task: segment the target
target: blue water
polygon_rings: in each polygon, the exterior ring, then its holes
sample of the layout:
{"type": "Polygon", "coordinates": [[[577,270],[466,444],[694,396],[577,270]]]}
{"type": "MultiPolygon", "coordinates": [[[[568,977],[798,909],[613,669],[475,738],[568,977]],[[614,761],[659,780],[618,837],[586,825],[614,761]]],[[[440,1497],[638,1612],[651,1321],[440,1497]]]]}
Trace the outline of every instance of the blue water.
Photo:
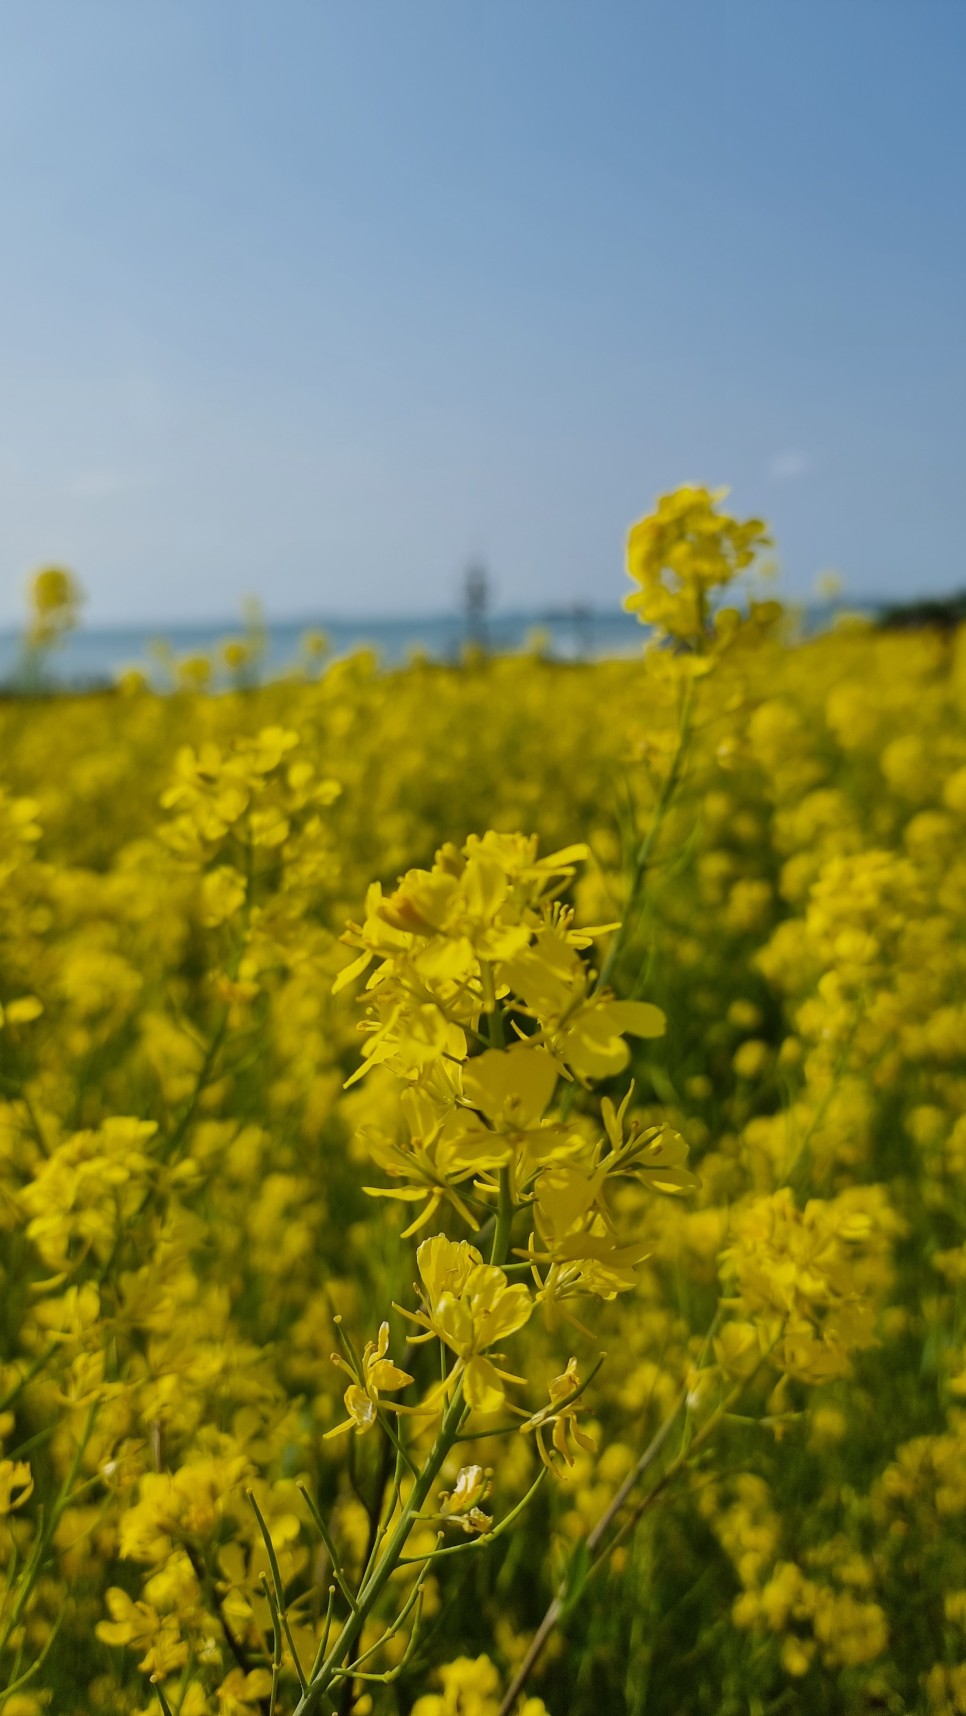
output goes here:
{"type": "MultiPolygon", "coordinates": [[[[507,613],[488,616],[482,631],[474,633],[465,616],[456,614],[404,618],[280,621],[267,623],[256,678],[265,681],[305,663],[304,640],[308,634],[322,632],[328,641],[327,660],[365,648],[373,650],[382,666],[399,666],[418,653],[440,662],[457,661],[469,642],[482,640],[490,653],[515,653],[531,647],[536,633],[541,634],[543,652],[559,660],[589,660],[639,654],[648,631],[621,609],[599,611],[580,608],[568,611],[507,613]]],[[[136,667],[162,690],[175,683],[176,664],[193,657],[210,657],[214,665],[213,685],[227,684],[227,673],[218,667],[220,646],[243,635],[241,623],[223,622],[162,627],[82,628],[66,637],[49,656],[43,671],[43,684],[62,689],[89,689],[113,684],[122,673],[136,667]]],[[[0,631],[0,687],[16,683],[21,653],[20,637],[14,631],[0,631]]],[[[836,606],[816,604],[796,610],[799,635],[815,635],[835,622],[836,606]]],[[[872,617],[882,605],[869,600],[849,605],[851,609],[872,617]]]]}
{"type": "MultiPolygon", "coordinates": [[[[165,627],[83,628],[65,638],[47,659],[45,681],[64,687],[90,687],[112,683],[126,670],[137,667],[161,686],[171,677],[164,656],[179,661],[200,655],[217,657],[221,644],[242,634],[240,624],[229,622],[165,627]]],[[[266,623],[265,650],[258,667],[259,678],[271,678],[299,664],[305,634],[320,631],[327,636],[330,656],[343,656],[361,648],[372,648],[384,666],[403,664],[416,651],[440,661],[455,661],[473,635],[462,615],[428,617],[266,623]]],[[[546,652],[561,659],[589,659],[638,653],[645,637],[634,617],[618,611],[608,612],[497,614],[487,619],[484,635],[487,649],[498,654],[525,649],[536,631],[544,635],[546,652]]],[[[0,632],[0,684],[11,681],[16,673],[21,643],[14,632],[0,632]]]]}

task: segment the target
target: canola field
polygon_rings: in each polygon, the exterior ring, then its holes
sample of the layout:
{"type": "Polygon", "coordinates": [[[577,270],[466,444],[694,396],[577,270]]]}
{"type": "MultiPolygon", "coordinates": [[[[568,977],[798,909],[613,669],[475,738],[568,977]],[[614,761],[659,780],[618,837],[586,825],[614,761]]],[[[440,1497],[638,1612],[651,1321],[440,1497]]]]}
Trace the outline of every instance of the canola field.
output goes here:
{"type": "Polygon", "coordinates": [[[730,519],[719,496],[694,488],[667,497],[629,535],[631,602],[649,626],[638,659],[568,666],[533,655],[383,671],[364,653],[265,687],[159,696],[133,681],[104,696],[8,698],[0,717],[0,1713],[26,1716],[762,1716],[966,1711],[966,633],[883,633],[857,623],[796,643],[776,603],[740,593],[767,543],[761,523],[730,519]]]}

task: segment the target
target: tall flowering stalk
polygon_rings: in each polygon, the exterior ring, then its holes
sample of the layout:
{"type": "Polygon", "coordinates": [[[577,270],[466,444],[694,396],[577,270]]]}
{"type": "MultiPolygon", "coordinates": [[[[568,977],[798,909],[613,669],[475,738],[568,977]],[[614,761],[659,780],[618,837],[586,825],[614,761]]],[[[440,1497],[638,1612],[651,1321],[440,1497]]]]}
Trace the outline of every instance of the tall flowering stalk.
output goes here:
{"type": "Polygon", "coordinates": [[[36,690],[42,684],[45,664],[51,652],[78,623],[84,596],[79,581],[67,568],[49,566],[36,571],[30,579],[27,590],[28,613],[27,624],[23,637],[18,675],[21,685],[28,690],[36,690]]]}
{"type": "MultiPolygon", "coordinates": [[[[734,634],[735,624],[710,612],[713,595],[751,562],[765,535],[758,520],[742,526],[716,511],[714,495],[682,490],[631,532],[629,566],[642,591],[627,602],[661,630],[652,650],[672,642],[677,654],[664,658],[681,684],[679,736],[649,826],[634,854],[624,912],[616,924],[584,928],[561,898],[588,852],[579,845],[540,858],[536,839],[490,833],[440,850],[431,869],[409,871],[389,895],[374,883],[362,919],[343,938],[358,952],[335,986],[366,976],[363,1059],[352,1083],[381,1066],[399,1080],[401,1124],[394,1133],[366,1127],[364,1144],[389,1183],[365,1189],[414,1209],[403,1237],[414,1236],[445,1214],[489,1243],[488,1262],[476,1244],[437,1233],[418,1247],[419,1306],[401,1313],[418,1331],[409,1341],[438,1345],[441,1379],[417,1405],[382,1399],[414,1382],[388,1355],[389,1325],[359,1358],[350,1344],[336,1360],[350,1375],[343,1429],[360,1435],[379,1424],[396,1449],[395,1477],[362,1584],[347,1596],[351,1613],[303,1688],[296,1716],[317,1708],[337,1680],[361,1676],[363,1660],[352,1656],[368,1618],[395,1572],[450,1450],[481,1417],[516,1412],[536,1435],[545,1467],[554,1469],[544,1432],[562,1463],[572,1460],[571,1440],[587,1445],[575,1412],[583,1391],[575,1358],[551,1384],[548,1406],[528,1411],[515,1403],[523,1381],[495,1351],[539,1310],[552,1326],[563,1320],[584,1331],[578,1309],[633,1289],[647,1249],[615,1214],[615,1188],[628,1179],[672,1195],[692,1189],[685,1142],[667,1122],[642,1126],[629,1112],[631,1092],[572,1119],[574,1093],[623,1074],[631,1061],[627,1038],[660,1038],[666,1019],[652,1002],[617,997],[609,985],[640,897],[657,840],[685,769],[696,683],[734,634]],[[609,939],[600,968],[591,965],[590,950],[609,939]],[[508,1272],[526,1267],[529,1277],[511,1284],[508,1272]],[[403,1415],[417,1426],[407,1447],[403,1415]]],[[[500,1531],[474,1504],[462,1513],[463,1528],[481,1544],[500,1531]]],[[[463,1468],[453,1495],[477,1496],[477,1468],[463,1468]]],[[[532,1652],[503,1703],[508,1711],[537,1655],[532,1652]]],[[[702,1442],[740,1390],[739,1383],[699,1435],[702,1442]]],[[[420,1559],[421,1572],[452,1549],[440,1543],[420,1559]]],[[[590,1542],[596,1549],[630,1484],[590,1542]]],[[[657,1458],[656,1446],[639,1462],[635,1482],[657,1458]]],[[[435,1518],[452,1524],[454,1512],[437,1502],[435,1518]]]]}

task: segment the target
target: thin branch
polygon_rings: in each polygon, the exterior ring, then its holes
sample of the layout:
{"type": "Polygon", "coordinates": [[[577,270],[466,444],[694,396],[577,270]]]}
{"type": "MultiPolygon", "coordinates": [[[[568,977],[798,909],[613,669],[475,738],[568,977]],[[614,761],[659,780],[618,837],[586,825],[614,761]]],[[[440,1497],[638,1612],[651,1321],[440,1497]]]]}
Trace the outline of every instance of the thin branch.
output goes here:
{"type": "Polygon", "coordinates": [[[491,1543],[501,1536],[526,1508],[548,1475],[545,1465],[527,1492],[508,1514],[491,1530],[480,1534],[464,1542],[435,1548],[424,1556],[402,1558],[398,1564],[403,1566],[434,1562],[443,1557],[476,1550],[491,1543]]]}
{"type": "MultiPolygon", "coordinates": [[[[687,1392],[683,1390],[675,1405],[646,1448],[585,1540],[588,1551],[592,1553],[640,1478],[659,1455],[687,1399],[687,1392]]],[[[562,1587],[550,1604],[521,1664],[513,1678],[500,1706],[498,1716],[509,1716],[519,1694],[523,1690],[532,1671],[542,1654],[548,1640],[562,1616],[565,1604],[565,1593],[562,1587]]]]}
{"type": "Polygon", "coordinates": [[[276,1606],[281,1625],[284,1630],[301,1690],[305,1692],[308,1684],[296,1649],[287,1617],[284,1588],[275,1550],[270,1533],[253,1492],[248,1490],[248,1499],[255,1513],[269,1560],[275,1596],[274,1606],[266,1583],[265,1587],[274,1619],[276,1606]]]}
{"type": "Polygon", "coordinates": [[[334,1541],[321,1513],[311,1497],[305,1485],[299,1482],[297,1486],[312,1516],[314,1522],[321,1536],[330,1560],[334,1577],[352,1612],[358,1613],[358,1602],[348,1585],[339,1567],[338,1554],[334,1541]]]}

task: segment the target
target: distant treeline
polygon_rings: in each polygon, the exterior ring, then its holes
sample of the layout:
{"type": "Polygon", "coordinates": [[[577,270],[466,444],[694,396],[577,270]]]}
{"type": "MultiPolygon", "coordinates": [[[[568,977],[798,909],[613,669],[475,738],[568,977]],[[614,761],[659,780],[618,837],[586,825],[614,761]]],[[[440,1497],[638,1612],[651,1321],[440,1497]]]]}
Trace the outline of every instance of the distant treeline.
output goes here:
{"type": "Polygon", "coordinates": [[[966,621],[966,589],[945,597],[927,598],[888,606],[882,609],[877,623],[883,628],[895,630],[931,627],[953,630],[966,621]]]}

